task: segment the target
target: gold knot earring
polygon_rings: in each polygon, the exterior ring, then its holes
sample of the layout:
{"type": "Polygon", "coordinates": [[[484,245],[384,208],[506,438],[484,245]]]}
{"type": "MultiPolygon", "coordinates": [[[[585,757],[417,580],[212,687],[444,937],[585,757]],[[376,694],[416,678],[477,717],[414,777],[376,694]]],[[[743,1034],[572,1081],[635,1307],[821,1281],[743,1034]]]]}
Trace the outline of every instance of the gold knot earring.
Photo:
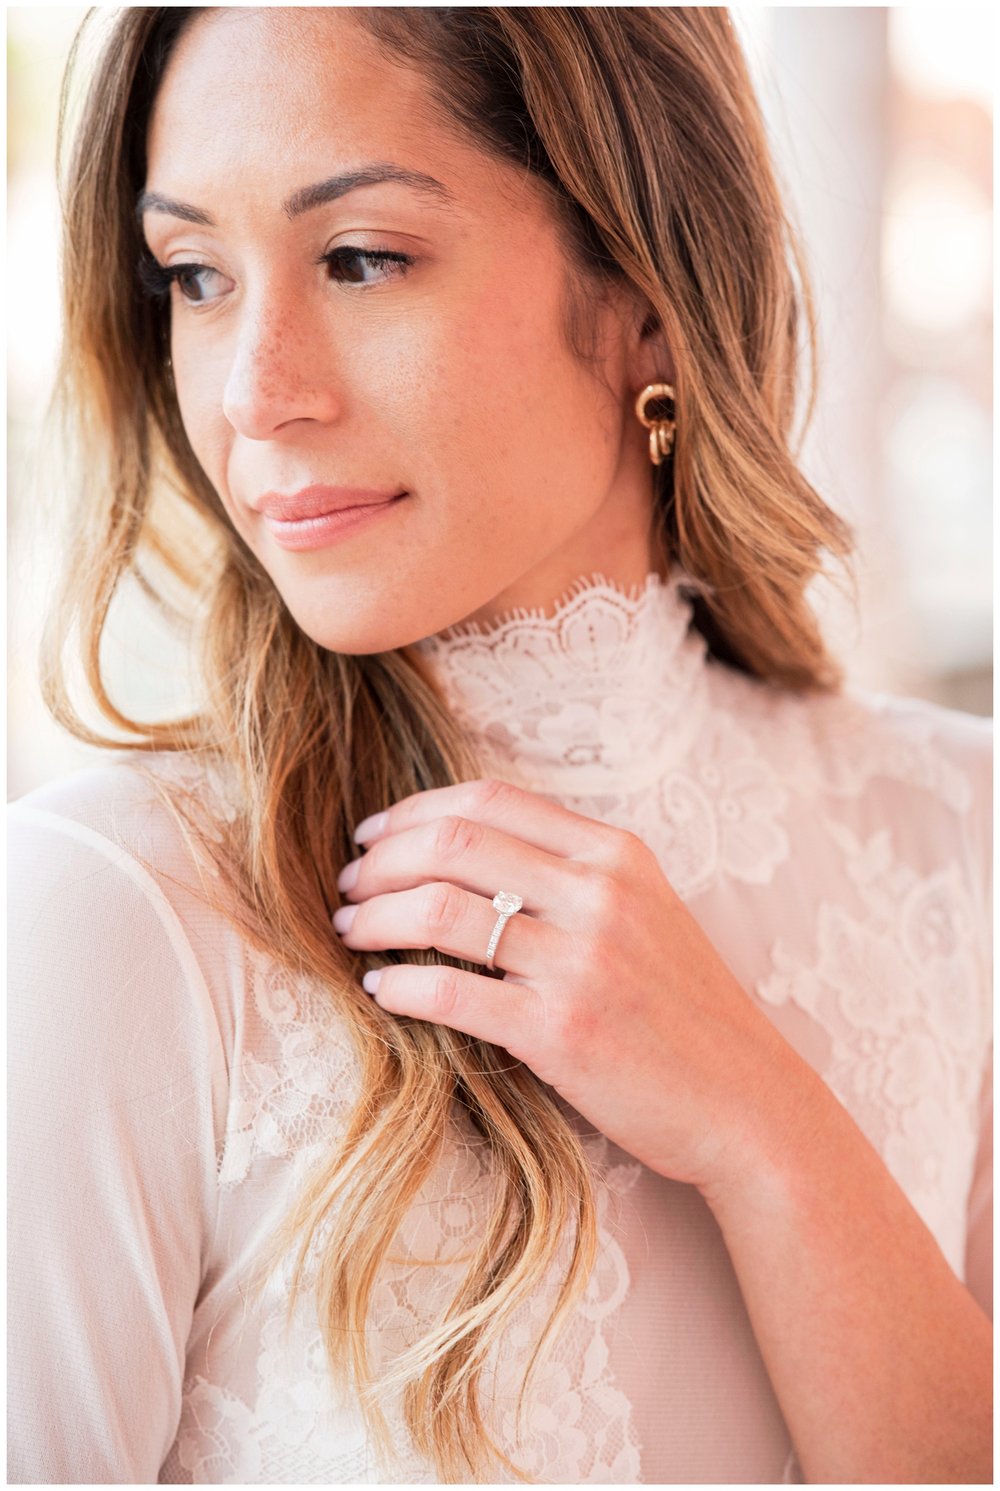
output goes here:
{"type": "Polygon", "coordinates": [[[657,466],[672,452],[676,427],[676,423],[674,419],[663,416],[651,419],[646,415],[646,407],[650,400],[668,399],[673,403],[675,396],[674,386],[666,383],[653,383],[646,386],[637,397],[635,405],[635,412],[641,423],[650,429],[649,445],[650,459],[657,466]]]}

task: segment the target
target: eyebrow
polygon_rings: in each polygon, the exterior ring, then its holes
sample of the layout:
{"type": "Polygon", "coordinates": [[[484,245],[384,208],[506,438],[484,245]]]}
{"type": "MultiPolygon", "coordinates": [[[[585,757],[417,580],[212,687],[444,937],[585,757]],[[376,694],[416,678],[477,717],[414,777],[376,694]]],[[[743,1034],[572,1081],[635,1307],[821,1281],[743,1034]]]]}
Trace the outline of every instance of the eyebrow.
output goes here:
{"type": "MultiPolygon", "coordinates": [[[[358,188],[385,183],[398,183],[448,206],[456,204],[452,192],[441,182],[427,174],[385,162],[375,162],[338,174],[295,192],[282,203],[282,211],[289,220],[335,200],[358,188]]],[[[136,218],[140,225],[147,210],[163,213],[200,225],[215,227],[215,222],[207,212],[190,204],[175,200],[156,192],[142,190],[136,201],[136,218]]]]}

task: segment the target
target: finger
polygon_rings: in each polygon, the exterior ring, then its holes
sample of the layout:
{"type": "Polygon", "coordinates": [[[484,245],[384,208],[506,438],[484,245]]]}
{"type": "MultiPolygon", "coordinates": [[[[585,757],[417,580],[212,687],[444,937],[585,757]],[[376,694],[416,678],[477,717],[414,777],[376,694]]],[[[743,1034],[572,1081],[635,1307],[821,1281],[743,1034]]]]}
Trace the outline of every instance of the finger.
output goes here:
{"type": "Polygon", "coordinates": [[[620,841],[633,837],[627,832],[572,811],[529,790],[491,777],[414,793],[359,824],[354,835],[356,842],[368,844],[397,832],[449,815],[470,819],[498,829],[550,854],[602,865],[616,862],[620,841]],[[364,827],[380,819],[374,828],[364,827]]]}
{"type": "Polygon", "coordinates": [[[530,912],[556,920],[570,916],[578,903],[582,911],[586,899],[582,885],[578,893],[575,881],[589,873],[587,868],[520,841],[507,833],[475,821],[450,815],[393,833],[375,843],[347,868],[355,875],[354,884],[337,882],[347,900],[358,903],[379,894],[404,890],[442,879],[490,900],[502,887],[518,892],[530,912]]]}
{"type": "Polygon", "coordinates": [[[490,979],[464,970],[443,966],[392,964],[365,976],[368,986],[375,982],[371,974],[378,973],[377,988],[373,995],[378,1005],[389,1012],[440,1024],[507,1049],[530,1049],[539,1013],[539,996],[523,986],[509,980],[490,979]]]}
{"type": "MultiPolygon", "coordinates": [[[[472,962],[485,963],[486,951],[498,914],[489,901],[446,882],[434,882],[409,891],[375,897],[359,905],[349,929],[341,934],[345,945],[355,950],[378,950],[402,948],[434,949],[472,962]]],[[[495,964],[517,976],[527,977],[561,965],[567,954],[566,937],[554,927],[521,911],[510,917],[504,925],[494,957],[495,964]]]]}

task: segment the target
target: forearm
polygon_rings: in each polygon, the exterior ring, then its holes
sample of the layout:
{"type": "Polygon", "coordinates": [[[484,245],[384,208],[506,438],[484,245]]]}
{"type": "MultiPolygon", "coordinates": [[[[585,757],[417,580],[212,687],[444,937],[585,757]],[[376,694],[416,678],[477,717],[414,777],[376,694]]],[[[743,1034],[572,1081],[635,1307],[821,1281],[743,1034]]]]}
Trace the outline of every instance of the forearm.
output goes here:
{"type": "Polygon", "coordinates": [[[769,1157],[705,1194],[723,1232],[762,1355],[808,1482],[897,1483],[992,1482],[992,1330],[990,1321],[948,1265],[935,1240],[847,1111],[811,1071],[797,1073],[798,1092],[783,1099],[764,1147],[769,1157]]]}

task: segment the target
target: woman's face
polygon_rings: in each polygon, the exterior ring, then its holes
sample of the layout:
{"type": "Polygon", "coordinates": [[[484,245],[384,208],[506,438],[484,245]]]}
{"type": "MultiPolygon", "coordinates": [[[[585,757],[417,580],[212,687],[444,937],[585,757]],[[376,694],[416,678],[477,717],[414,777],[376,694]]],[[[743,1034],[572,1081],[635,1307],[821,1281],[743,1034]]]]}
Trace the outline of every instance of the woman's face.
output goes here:
{"type": "Polygon", "coordinates": [[[463,619],[484,621],[513,605],[545,606],[580,575],[597,569],[629,585],[660,565],[651,555],[652,476],[647,433],[634,416],[634,394],[648,382],[671,375],[661,349],[639,333],[644,317],[634,296],[607,297],[597,310],[599,364],[581,364],[566,344],[561,322],[569,269],[551,210],[534,179],[459,140],[434,110],[423,75],[386,61],[348,8],[207,10],[182,34],[158,94],[148,137],[147,192],[195,207],[210,223],[151,207],[142,216],[147,245],[161,266],[197,265],[170,288],[172,372],[190,444],[237,530],[268,572],[299,626],[322,646],[357,655],[403,646],[463,619]],[[316,484],[407,496],[313,548],[294,548],[260,509],[267,493],[293,494],[316,484]],[[285,207],[302,189],[374,163],[435,179],[437,188],[385,181],[285,207]],[[405,257],[398,260],[364,259],[373,249],[405,257]]]}

